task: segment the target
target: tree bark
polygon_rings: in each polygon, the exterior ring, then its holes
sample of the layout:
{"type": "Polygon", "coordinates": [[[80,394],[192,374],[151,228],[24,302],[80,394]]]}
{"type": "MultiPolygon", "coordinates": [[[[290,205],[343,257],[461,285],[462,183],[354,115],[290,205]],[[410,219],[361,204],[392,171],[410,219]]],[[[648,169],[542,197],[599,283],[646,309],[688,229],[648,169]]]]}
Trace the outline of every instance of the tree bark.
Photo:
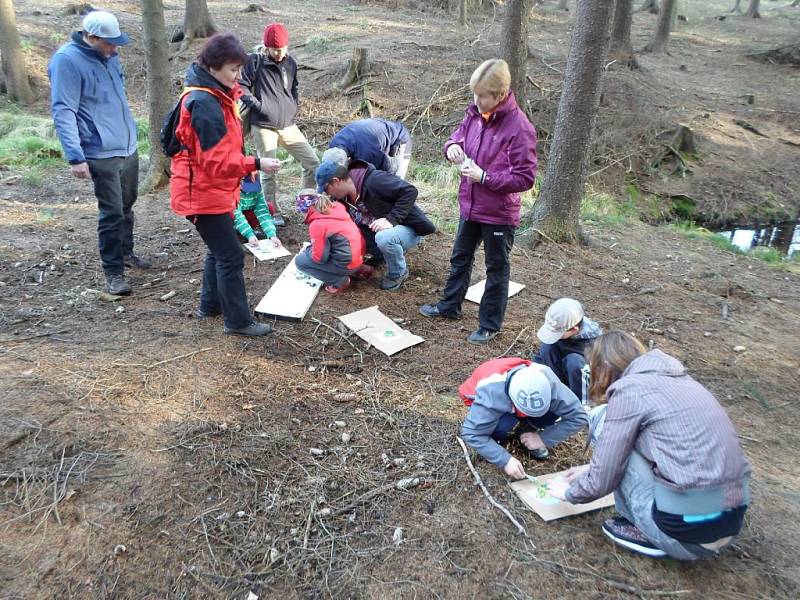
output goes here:
{"type": "Polygon", "coordinates": [[[13,100],[23,104],[29,104],[33,102],[35,97],[28,78],[28,71],[26,67],[16,23],[13,0],[0,0],[0,53],[2,53],[2,70],[4,74],[9,97],[13,100]]]}
{"type": "Polygon", "coordinates": [[[750,0],[749,6],[745,14],[746,17],[755,18],[761,18],[759,11],[760,4],[760,0],[750,0]]]}
{"type": "Polygon", "coordinates": [[[517,104],[527,113],[526,90],[526,64],[528,53],[527,41],[528,33],[528,24],[531,7],[531,0],[509,0],[507,6],[502,28],[502,57],[508,64],[511,75],[511,88],[516,96],[517,104]]]}
{"type": "Polygon", "coordinates": [[[643,50],[643,52],[664,53],[668,45],[670,34],[670,27],[671,17],[676,0],[662,0],[658,18],[657,26],[655,34],[653,38],[643,50]]]}
{"type": "Polygon", "coordinates": [[[556,241],[577,242],[580,238],[579,218],[581,202],[584,192],[590,145],[599,104],[604,63],[610,39],[609,31],[614,9],[612,2],[585,0],[578,2],[571,44],[553,134],[553,140],[542,188],[531,215],[526,221],[535,231],[532,240],[538,240],[538,234],[556,241]]]}
{"type": "Polygon", "coordinates": [[[462,28],[466,26],[467,14],[467,0],[459,0],[459,24],[462,28]]]}
{"type": "Polygon", "coordinates": [[[559,3],[557,7],[560,10],[567,11],[569,10],[568,5],[568,0],[559,0],[559,3]]]}
{"type": "Polygon", "coordinates": [[[632,45],[631,38],[632,15],[633,9],[633,0],[616,0],[613,21],[610,46],[610,57],[616,59],[617,63],[621,64],[632,69],[638,68],[638,64],[635,57],[632,45]]]}
{"type": "Polygon", "coordinates": [[[659,13],[659,4],[658,0],[644,0],[643,4],[639,7],[639,12],[644,12],[646,11],[652,13],[650,14],[655,14],[659,13]]]}
{"type": "Polygon", "coordinates": [[[740,8],[741,0],[736,0],[735,3],[734,7],[732,8],[730,12],[732,13],[736,13],[740,12],[740,8]]]}
{"type": "Polygon", "coordinates": [[[143,187],[146,191],[165,186],[169,178],[169,159],[162,153],[160,145],[160,129],[174,99],[170,93],[171,85],[168,66],[168,47],[165,26],[163,0],[142,0],[142,10],[146,74],[146,87],[148,114],[150,152],[149,167],[143,187]]]}
{"type": "Polygon", "coordinates": [[[193,40],[199,38],[206,38],[215,34],[217,30],[211,18],[207,4],[207,0],[186,0],[183,29],[182,49],[188,48],[193,40]]]}

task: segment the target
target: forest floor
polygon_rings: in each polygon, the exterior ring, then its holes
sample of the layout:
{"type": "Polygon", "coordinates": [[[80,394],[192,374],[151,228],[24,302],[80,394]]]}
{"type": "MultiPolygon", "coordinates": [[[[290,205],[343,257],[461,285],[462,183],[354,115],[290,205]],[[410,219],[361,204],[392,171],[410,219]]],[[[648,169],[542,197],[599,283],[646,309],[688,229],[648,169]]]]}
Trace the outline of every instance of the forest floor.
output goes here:
{"type": "MultiPolygon", "coordinates": [[[[100,299],[103,280],[96,249],[96,210],[91,188],[58,166],[35,186],[4,170],[0,187],[0,598],[246,598],[251,591],[263,598],[561,598],[565,597],[796,598],[800,595],[800,485],[798,419],[800,276],[791,271],[634,218],[584,220],[588,245],[528,247],[523,236],[514,248],[512,279],[528,286],[510,301],[504,329],[488,348],[471,346],[464,339],[477,324],[477,306],[466,306],[461,321],[427,321],[417,314],[418,305],[435,299],[446,277],[452,236],[454,181],[421,181],[421,203],[444,227],[410,255],[411,278],[399,293],[382,292],[375,281],[358,284],[341,297],[320,294],[303,323],[277,323],[275,333],[259,341],[223,336],[221,321],[199,322],[191,318],[200,284],[203,244],[192,228],[169,211],[166,191],[143,195],[137,204],[136,251],[156,261],[153,270],[128,272],[134,295],[112,303],[100,299]],[[599,529],[613,508],[545,524],[515,497],[502,473],[480,460],[475,464],[491,492],[525,524],[529,537],[520,536],[474,485],[455,437],[464,412],[455,389],[479,362],[500,355],[526,355],[537,347],[535,333],[548,303],[561,296],[577,297],[604,327],[625,330],[677,357],[727,408],[754,469],[752,502],[740,540],[720,558],[693,564],[644,559],[611,546],[599,529]],[[337,329],[337,316],[373,305],[427,341],[389,358],[337,329]],[[420,484],[400,490],[395,483],[414,477],[420,484]]],[[[764,2],[762,20],[716,19],[730,3],[712,2],[676,32],[671,56],[641,56],[642,72],[609,71],[609,90],[623,90],[601,108],[596,165],[590,188],[624,192],[633,183],[644,198],[686,193],[711,220],[726,202],[748,215],[772,200],[794,216],[800,202],[796,147],[778,140],[797,140],[798,71],[746,60],[744,49],[786,41],[797,22],[779,3],[764,2]],[[657,134],[678,122],[691,123],[698,138],[699,156],[686,158],[693,172],[684,178],[645,168],[662,143],[657,134]],[[744,130],[733,120],[745,120],[769,138],[744,130]],[[754,106],[738,98],[754,93],[754,106]]],[[[352,117],[363,97],[333,90],[353,46],[368,46],[375,70],[367,91],[377,113],[415,124],[416,163],[431,163],[468,102],[467,78],[477,62],[498,53],[499,19],[488,13],[460,32],[452,15],[378,3],[355,5],[322,1],[269,3],[267,13],[241,13],[242,3],[209,1],[216,23],[255,44],[266,21],[280,19],[288,25],[302,70],[303,126],[317,148],[352,117]]],[[[545,91],[531,100],[546,150],[572,17],[547,7],[534,13],[529,73],[545,91]]],[[[60,14],[65,2],[17,1],[18,23],[40,78],[48,56],[80,21],[60,14]]],[[[581,437],[554,449],[548,463],[525,461],[528,473],[543,474],[587,461],[581,437]]],[[[251,303],[256,304],[286,264],[247,262],[245,272],[251,303]]],[[[140,115],[144,109],[142,47],[137,43],[124,52],[132,103],[140,115]]],[[[107,2],[129,31],[138,31],[137,2],[107,2]]],[[[305,228],[287,211],[291,223],[278,234],[293,252],[305,238],[305,228]]],[[[655,25],[655,16],[635,15],[636,47],[641,47],[655,25]]],[[[280,177],[287,209],[297,169],[280,177]]],[[[168,3],[168,26],[179,22],[182,1],[168,3]]],[[[177,78],[189,60],[189,53],[172,67],[177,78]]],[[[483,278],[480,256],[472,280],[483,278]]]]}

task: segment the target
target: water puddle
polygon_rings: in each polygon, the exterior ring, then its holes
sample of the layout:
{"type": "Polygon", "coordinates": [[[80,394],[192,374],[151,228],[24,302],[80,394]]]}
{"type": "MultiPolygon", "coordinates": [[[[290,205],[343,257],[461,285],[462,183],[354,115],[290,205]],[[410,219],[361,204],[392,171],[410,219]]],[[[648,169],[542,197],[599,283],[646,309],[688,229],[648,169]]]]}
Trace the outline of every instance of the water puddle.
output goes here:
{"type": "Polygon", "coordinates": [[[749,250],[759,246],[775,248],[785,256],[790,257],[796,253],[800,252],[800,220],[744,229],[732,229],[715,232],[718,234],[727,237],[734,245],[743,250],[749,250]]]}

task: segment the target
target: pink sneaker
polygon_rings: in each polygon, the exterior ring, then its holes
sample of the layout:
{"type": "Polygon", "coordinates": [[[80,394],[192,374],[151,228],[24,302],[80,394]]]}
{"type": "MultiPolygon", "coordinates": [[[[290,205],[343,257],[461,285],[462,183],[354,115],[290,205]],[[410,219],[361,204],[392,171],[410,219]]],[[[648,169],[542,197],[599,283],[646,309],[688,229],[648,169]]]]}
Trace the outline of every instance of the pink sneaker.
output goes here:
{"type": "Polygon", "coordinates": [[[633,524],[623,517],[619,516],[612,519],[606,519],[602,526],[603,533],[614,542],[634,552],[654,558],[663,558],[667,556],[666,552],[652,544],[646,536],[633,524]]]}
{"type": "Polygon", "coordinates": [[[372,277],[375,269],[371,266],[363,264],[351,275],[352,278],[363,281],[368,280],[372,277]]]}
{"type": "Polygon", "coordinates": [[[330,285],[323,286],[325,291],[331,294],[336,294],[340,293],[346,289],[350,286],[351,282],[349,276],[345,281],[340,287],[337,287],[330,285]]]}

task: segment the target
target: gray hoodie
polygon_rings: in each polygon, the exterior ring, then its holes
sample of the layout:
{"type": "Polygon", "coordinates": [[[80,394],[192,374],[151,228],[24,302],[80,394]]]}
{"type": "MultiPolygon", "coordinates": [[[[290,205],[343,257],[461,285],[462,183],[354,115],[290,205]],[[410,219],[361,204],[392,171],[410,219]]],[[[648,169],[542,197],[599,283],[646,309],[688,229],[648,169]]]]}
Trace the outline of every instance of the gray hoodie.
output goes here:
{"type": "MultiPolygon", "coordinates": [[[[507,392],[507,381],[518,370],[527,366],[523,365],[502,373],[494,374],[478,382],[475,389],[475,396],[461,431],[464,441],[476,450],[483,458],[503,469],[512,455],[491,437],[504,414],[514,414],[515,410],[511,399],[507,392]]],[[[546,447],[552,447],[588,426],[588,416],[580,401],[570,389],[562,383],[549,367],[539,365],[544,374],[551,383],[551,401],[548,414],[554,414],[561,419],[544,429],[539,433],[546,447]]]]}
{"type": "Polygon", "coordinates": [[[603,496],[616,489],[623,477],[630,454],[634,448],[651,464],[656,482],[655,496],[658,509],[676,514],[698,514],[738,507],[748,502],[748,481],[751,468],[740,447],[735,429],[724,409],[709,391],[688,375],[680,362],[659,350],[653,350],[635,359],[607,391],[608,406],[604,426],[594,449],[589,470],[573,483],[567,491],[567,499],[574,503],[585,503],[603,496]]]}

